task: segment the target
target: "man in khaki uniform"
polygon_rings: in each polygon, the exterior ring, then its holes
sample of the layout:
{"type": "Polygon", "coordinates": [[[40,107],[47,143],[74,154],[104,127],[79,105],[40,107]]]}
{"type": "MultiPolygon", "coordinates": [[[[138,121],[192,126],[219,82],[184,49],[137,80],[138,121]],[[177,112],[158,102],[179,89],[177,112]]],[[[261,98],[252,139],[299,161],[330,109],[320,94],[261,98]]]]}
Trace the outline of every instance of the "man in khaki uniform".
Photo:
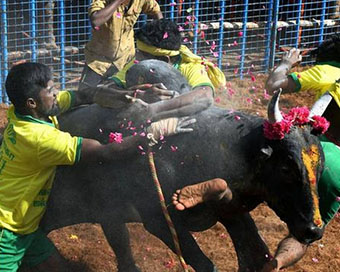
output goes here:
{"type": "Polygon", "coordinates": [[[89,8],[89,15],[93,29],[92,32],[92,38],[87,44],[85,48],[85,57],[86,65],[82,73],[79,86],[79,90],[89,86],[95,86],[104,79],[113,75],[124,67],[126,63],[130,61],[135,56],[134,33],[133,28],[140,14],[144,13],[151,16],[156,19],[163,18],[160,8],[156,0],[93,0],[89,8]]]}

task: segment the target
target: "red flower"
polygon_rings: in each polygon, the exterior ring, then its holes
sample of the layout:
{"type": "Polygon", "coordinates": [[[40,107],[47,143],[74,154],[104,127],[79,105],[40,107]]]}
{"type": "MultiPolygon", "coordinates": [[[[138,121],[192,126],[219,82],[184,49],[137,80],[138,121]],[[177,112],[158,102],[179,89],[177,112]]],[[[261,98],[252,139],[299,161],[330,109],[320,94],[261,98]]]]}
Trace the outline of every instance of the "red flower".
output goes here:
{"type": "Polygon", "coordinates": [[[123,138],[121,133],[114,132],[116,133],[110,132],[109,137],[109,142],[111,143],[115,142],[119,144],[123,142],[123,138]]]}
{"type": "Polygon", "coordinates": [[[313,129],[322,134],[326,132],[329,127],[330,123],[323,117],[317,116],[313,116],[311,120],[309,118],[310,113],[307,107],[302,107],[298,108],[294,108],[290,110],[288,114],[283,114],[283,120],[279,122],[271,123],[267,121],[264,122],[264,136],[271,140],[279,140],[283,139],[286,133],[289,133],[291,126],[301,126],[306,124],[311,123],[313,129]]]}
{"type": "Polygon", "coordinates": [[[269,139],[272,140],[279,140],[283,139],[286,133],[289,133],[292,123],[291,122],[284,119],[285,120],[279,121],[281,122],[270,123],[269,121],[265,121],[264,124],[264,136],[269,139]]]}
{"type": "Polygon", "coordinates": [[[301,108],[295,107],[297,108],[292,108],[287,115],[284,116],[284,119],[286,119],[290,121],[295,125],[299,125],[300,126],[309,122],[309,118],[308,120],[309,115],[309,111],[307,107],[299,107],[301,108]]]}
{"type": "Polygon", "coordinates": [[[328,129],[330,125],[330,124],[326,119],[326,118],[320,116],[314,115],[312,118],[312,123],[313,129],[317,131],[317,132],[322,134],[326,132],[328,129]]]}

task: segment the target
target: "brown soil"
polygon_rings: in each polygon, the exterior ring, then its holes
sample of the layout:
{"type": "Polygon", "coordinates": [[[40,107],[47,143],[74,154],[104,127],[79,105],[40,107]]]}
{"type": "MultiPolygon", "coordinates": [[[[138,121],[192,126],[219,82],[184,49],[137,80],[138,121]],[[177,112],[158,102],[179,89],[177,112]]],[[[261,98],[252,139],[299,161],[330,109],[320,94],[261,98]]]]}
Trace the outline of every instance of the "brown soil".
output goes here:
{"type": "MultiPolygon", "coordinates": [[[[117,271],[115,256],[104,237],[100,226],[96,224],[81,224],[54,231],[49,235],[66,259],[69,260],[75,271],[91,271],[102,272],[117,271]]],[[[137,265],[145,272],[182,271],[176,256],[160,241],[146,232],[141,224],[127,224],[130,230],[132,249],[137,265]]],[[[284,271],[305,272],[340,272],[340,246],[337,242],[339,236],[340,218],[336,217],[327,228],[324,237],[319,241],[312,244],[304,258],[294,266],[284,271]]],[[[255,82],[249,79],[233,81],[230,85],[231,89],[235,90],[235,94],[230,97],[231,90],[217,93],[216,104],[223,107],[244,110],[254,114],[265,116],[268,100],[264,95],[263,80],[265,76],[258,75],[255,82]]],[[[208,230],[200,233],[193,233],[198,243],[207,256],[216,264],[220,272],[230,272],[237,271],[236,255],[229,237],[222,225],[218,224],[208,230]]],[[[287,233],[286,225],[265,205],[259,205],[252,213],[261,234],[273,253],[278,243],[287,233]]],[[[310,93],[301,94],[282,95],[279,106],[284,110],[292,107],[305,105],[310,106],[314,98],[310,93]]],[[[0,126],[2,130],[6,122],[5,116],[6,106],[0,106],[0,126]]]]}

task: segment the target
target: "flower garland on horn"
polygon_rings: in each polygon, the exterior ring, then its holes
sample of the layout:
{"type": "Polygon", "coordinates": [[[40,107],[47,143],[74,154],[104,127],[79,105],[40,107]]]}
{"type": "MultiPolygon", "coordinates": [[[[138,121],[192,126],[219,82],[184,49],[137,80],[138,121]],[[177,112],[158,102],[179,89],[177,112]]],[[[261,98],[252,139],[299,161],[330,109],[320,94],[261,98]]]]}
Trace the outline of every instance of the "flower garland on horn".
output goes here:
{"type": "Polygon", "coordinates": [[[310,124],[315,132],[319,134],[322,134],[326,132],[330,125],[326,118],[316,115],[309,117],[310,113],[308,107],[297,107],[291,109],[288,114],[282,114],[284,119],[278,122],[272,123],[266,120],[263,125],[264,131],[264,135],[267,139],[272,140],[281,140],[284,138],[285,134],[289,133],[292,126],[302,126],[306,124],[310,124]]]}

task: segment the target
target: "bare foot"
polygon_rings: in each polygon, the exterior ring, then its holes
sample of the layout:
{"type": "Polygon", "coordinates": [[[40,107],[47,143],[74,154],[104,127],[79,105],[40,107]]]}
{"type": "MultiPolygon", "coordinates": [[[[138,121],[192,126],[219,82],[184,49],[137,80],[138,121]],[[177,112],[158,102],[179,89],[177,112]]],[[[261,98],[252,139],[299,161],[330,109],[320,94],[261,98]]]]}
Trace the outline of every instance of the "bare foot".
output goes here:
{"type": "Polygon", "coordinates": [[[213,200],[217,201],[222,199],[222,198],[229,202],[232,198],[232,193],[229,188],[226,181],[220,178],[216,178],[211,180],[188,186],[178,190],[173,194],[172,198],[172,202],[177,210],[182,210],[193,207],[200,203],[202,203],[209,200],[213,200]]]}

